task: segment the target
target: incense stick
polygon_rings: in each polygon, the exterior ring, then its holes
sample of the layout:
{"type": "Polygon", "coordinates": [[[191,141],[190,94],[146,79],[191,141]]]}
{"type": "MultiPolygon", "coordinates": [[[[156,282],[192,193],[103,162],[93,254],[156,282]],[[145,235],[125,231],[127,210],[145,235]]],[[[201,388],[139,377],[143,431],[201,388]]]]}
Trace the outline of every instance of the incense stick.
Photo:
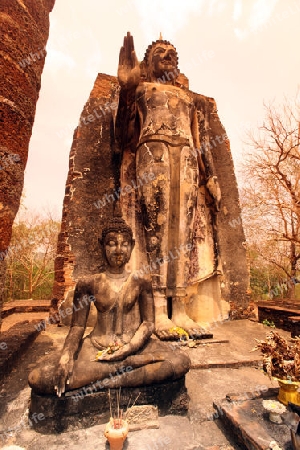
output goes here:
{"type": "Polygon", "coordinates": [[[110,417],[112,417],[112,407],[111,402],[110,387],[108,390],[109,401],[110,409],[110,417]]]}
{"type": "Polygon", "coordinates": [[[118,404],[118,419],[120,419],[120,399],[121,389],[121,385],[119,388],[118,404]]]}
{"type": "Polygon", "coordinates": [[[129,406],[131,399],[132,395],[130,395],[128,403],[126,409],[125,416],[129,408],[129,406]]]}
{"type": "MultiPolygon", "coordinates": [[[[141,393],[140,391],[133,403],[131,407],[130,408],[132,408],[135,404],[139,397],[141,393]]],[[[128,409],[129,409],[129,403],[131,399],[131,397],[130,397],[127,407],[126,411],[124,416],[126,420],[128,409]]]]}
{"type": "Polygon", "coordinates": [[[132,408],[135,404],[141,393],[140,391],[134,402],[132,406],[132,408]]]}

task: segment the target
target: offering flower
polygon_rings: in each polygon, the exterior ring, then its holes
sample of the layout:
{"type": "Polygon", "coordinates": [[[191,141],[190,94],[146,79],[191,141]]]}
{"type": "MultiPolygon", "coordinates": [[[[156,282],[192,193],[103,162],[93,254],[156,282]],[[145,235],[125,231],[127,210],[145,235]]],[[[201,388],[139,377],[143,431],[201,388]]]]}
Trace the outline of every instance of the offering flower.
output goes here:
{"type": "Polygon", "coordinates": [[[103,356],[106,354],[112,354],[119,350],[119,349],[124,345],[115,341],[114,343],[110,343],[108,347],[105,349],[97,352],[96,356],[95,361],[101,361],[103,356]]]}
{"type": "Polygon", "coordinates": [[[176,326],[169,329],[169,331],[172,335],[172,333],[177,333],[180,339],[187,340],[188,340],[189,336],[189,335],[183,328],[179,327],[176,326]]]}

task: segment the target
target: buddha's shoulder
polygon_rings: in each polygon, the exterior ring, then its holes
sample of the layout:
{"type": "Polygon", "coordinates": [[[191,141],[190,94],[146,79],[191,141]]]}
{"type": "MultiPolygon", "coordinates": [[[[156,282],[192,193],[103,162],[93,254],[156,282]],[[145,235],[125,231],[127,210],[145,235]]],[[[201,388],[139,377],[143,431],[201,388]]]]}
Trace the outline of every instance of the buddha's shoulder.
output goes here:
{"type": "Polygon", "coordinates": [[[139,271],[137,271],[130,274],[130,280],[132,284],[140,286],[141,289],[145,289],[147,290],[151,289],[152,284],[151,282],[151,278],[150,276],[146,274],[140,275],[139,271]]]}

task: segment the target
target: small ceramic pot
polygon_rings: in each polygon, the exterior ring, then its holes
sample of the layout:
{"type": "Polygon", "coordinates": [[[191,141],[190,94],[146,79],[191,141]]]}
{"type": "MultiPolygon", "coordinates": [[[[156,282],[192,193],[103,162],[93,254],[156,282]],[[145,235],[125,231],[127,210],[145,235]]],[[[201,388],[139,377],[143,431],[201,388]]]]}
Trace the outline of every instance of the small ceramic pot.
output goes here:
{"type": "Polygon", "coordinates": [[[126,420],[116,419],[111,418],[109,423],[107,423],[104,434],[110,445],[110,450],[122,450],[123,448],[123,444],[127,436],[129,427],[127,422],[126,420]]]}
{"type": "Polygon", "coordinates": [[[287,380],[283,380],[277,379],[278,382],[280,387],[279,389],[278,400],[285,405],[288,405],[288,402],[290,402],[300,406],[300,394],[298,390],[300,386],[300,382],[294,382],[287,380]]]}

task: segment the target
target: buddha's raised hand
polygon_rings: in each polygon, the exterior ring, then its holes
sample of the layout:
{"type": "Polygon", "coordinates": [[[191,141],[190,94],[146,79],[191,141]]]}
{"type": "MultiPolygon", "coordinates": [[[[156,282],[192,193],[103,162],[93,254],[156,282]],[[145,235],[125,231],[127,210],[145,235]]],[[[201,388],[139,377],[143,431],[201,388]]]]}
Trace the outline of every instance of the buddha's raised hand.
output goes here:
{"type": "Polygon", "coordinates": [[[124,39],[123,45],[120,50],[118,72],[118,79],[121,87],[126,88],[136,87],[140,81],[140,67],[134,49],[134,45],[133,38],[128,31],[124,39]]]}

